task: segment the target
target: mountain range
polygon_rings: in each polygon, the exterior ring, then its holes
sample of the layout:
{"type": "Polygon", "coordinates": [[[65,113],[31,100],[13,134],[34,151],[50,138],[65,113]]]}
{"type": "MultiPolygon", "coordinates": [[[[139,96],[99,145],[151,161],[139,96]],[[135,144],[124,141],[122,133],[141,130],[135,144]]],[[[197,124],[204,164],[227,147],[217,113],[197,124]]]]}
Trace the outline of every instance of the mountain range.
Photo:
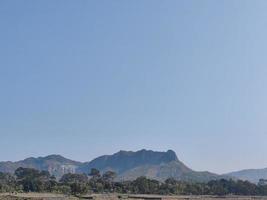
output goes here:
{"type": "Polygon", "coordinates": [[[117,180],[132,180],[138,177],[143,176],[161,181],[163,181],[171,177],[178,180],[207,182],[206,181],[224,178],[229,178],[231,177],[239,179],[248,180],[254,182],[258,181],[258,179],[267,177],[267,169],[265,169],[260,173],[247,171],[235,172],[224,175],[219,175],[206,171],[202,172],[193,170],[187,166],[181,161],[178,158],[175,152],[171,150],[164,152],[160,152],[144,149],[136,152],[130,151],[120,151],[112,155],[106,155],[98,157],[89,162],[80,162],[71,160],[59,155],[51,155],[44,157],[32,158],[34,157],[15,162],[7,161],[9,162],[0,162],[0,171],[3,172],[13,173],[19,167],[36,168],[34,169],[50,171],[50,173],[58,178],[67,173],[89,173],[92,168],[98,168],[102,173],[109,170],[117,172],[117,180]]]}
{"type": "Polygon", "coordinates": [[[247,180],[253,183],[258,183],[259,181],[259,179],[263,179],[267,180],[267,168],[262,168],[264,169],[247,169],[234,172],[232,172],[225,175],[236,178],[242,180],[247,180]]]}
{"type": "Polygon", "coordinates": [[[117,172],[117,180],[132,180],[138,178],[136,177],[144,176],[162,181],[170,177],[180,180],[207,181],[219,178],[219,175],[208,172],[198,172],[191,169],[178,159],[175,152],[171,150],[164,152],[158,152],[144,149],[136,152],[130,151],[120,151],[112,155],[106,155],[98,157],[89,162],[78,162],[65,158],[60,155],[50,155],[45,157],[31,158],[15,162],[0,162],[0,171],[3,172],[13,173],[19,167],[35,168],[35,169],[48,171],[59,179],[63,174],[70,173],[89,173],[92,168],[96,168],[103,172],[110,170],[117,172]]]}

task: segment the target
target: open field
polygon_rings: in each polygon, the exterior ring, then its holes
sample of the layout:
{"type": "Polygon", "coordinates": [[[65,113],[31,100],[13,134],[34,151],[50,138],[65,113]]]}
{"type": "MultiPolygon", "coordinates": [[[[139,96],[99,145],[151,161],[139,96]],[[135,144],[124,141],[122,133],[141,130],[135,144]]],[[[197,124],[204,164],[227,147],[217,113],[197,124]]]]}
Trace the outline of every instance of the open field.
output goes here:
{"type": "Polygon", "coordinates": [[[4,193],[6,194],[0,194],[0,200],[75,200],[84,199],[105,200],[118,200],[122,199],[135,200],[267,200],[267,195],[266,197],[254,196],[171,196],[151,195],[128,195],[122,194],[124,195],[114,194],[99,194],[83,196],[78,198],[79,197],[67,196],[58,194],[42,193],[26,193],[10,194],[4,193]]]}

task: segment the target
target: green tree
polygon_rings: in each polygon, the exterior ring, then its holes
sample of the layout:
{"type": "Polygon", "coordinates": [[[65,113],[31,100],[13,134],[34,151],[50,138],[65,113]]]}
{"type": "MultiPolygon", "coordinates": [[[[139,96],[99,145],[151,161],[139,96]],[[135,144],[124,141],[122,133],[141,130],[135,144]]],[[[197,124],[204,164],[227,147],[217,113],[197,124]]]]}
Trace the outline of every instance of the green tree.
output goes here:
{"type": "Polygon", "coordinates": [[[102,176],[103,180],[109,182],[115,181],[114,180],[116,177],[116,172],[110,171],[105,172],[102,176]]]}
{"type": "Polygon", "coordinates": [[[100,171],[98,169],[94,168],[92,168],[89,174],[89,176],[92,176],[92,178],[100,178],[101,176],[100,171]]]}
{"type": "Polygon", "coordinates": [[[4,173],[0,172],[0,192],[12,192],[16,190],[16,183],[15,179],[12,175],[8,173],[4,173]]]}
{"type": "Polygon", "coordinates": [[[48,191],[52,188],[49,189],[51,186],[53,179],[47,171],[40,171],[35,169],[29,168],[24,168],[20,167],[15,171],[15,175],[17,179],[17,184],[21,185],[23,189],[23,191],[28,192],[32,191],[33,192],[37,192],[48,191]]]}
{"type": "Polygon", "coordinates": [[[159,182],[155,180],[151,180],[145,177],[139,177],[132,183],[133,185],[134,193],[147,194],[156,194],[159,189],[159,182]]]}
{"type": "Polygon", "coordinates": [[[71,192],[73,195],[79,195],[86,194],[88,192],[88,188],[86,184],[77,182],[73,182],[75,183],[70,184],[71,192]]]}
{"type": "Polygon", "coordinates": [[[86,174],[75,174],[67,173],[69,174],[64,174],[60,180],[60,182],[66,185],[69,185],[73,183],[86,183],[88,182],[88,178],[86,174]]]}

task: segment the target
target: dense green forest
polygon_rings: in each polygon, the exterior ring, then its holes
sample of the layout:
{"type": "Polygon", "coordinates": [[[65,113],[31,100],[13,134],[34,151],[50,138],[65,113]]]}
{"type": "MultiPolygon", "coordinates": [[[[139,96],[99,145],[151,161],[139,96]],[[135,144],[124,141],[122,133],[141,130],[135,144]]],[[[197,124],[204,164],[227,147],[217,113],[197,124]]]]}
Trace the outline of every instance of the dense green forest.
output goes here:
{"type": "Polygon", "coordinates": [[[210,181],[205,183],[189,182],[178,181],[171,178],[168,179],[164,182],[160,182],[156,180],[152,180],[145,177],[140,177],[135,180],[118,182],[114,181],[116,174],[115,172],[109,171],[102,174],[96,169],[92,169],[89,174],[66,174],[59,180],[52,176],[46,171],[39,171],[35,169],[27,168],[18,168],[13,175],[6,173],[0,173],[0,192],[48,192],[70,194],[101,193],[108,192],[140,194],[153,194],[176,195],[225,195],[229,194],[238,195],[267,195],[267,186],[264,180],[261,180],[257,185],[246,181],[236,180],[227,180],[223,179],[210,181]]]}

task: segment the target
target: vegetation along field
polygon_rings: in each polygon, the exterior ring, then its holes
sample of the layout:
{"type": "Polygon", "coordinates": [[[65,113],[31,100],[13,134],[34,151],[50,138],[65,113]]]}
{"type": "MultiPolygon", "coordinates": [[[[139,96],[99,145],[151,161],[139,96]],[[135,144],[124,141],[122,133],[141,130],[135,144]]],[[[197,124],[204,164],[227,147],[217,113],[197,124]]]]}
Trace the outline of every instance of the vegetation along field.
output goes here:
{"type": "MultiPolygon", "coordinates": [[[[15,171],[14,175],[7,173],[0,173],[0,191],[3,193],[29,193],[27,192],[50,193],[78,196],[93,194],[113,193],[126,194],[143,194],[166,195],[218,195],[216,196],[233,195],[260,196],[267,195],[267,185],[263,183],[254,184],[247,181],[227,179],[212,180],[208,182],[197,182],[181,181],[169,178],[162,182],[144,177],[138,177],[137,179],[130,181],[115,181],[116,173],[112,171],[107,171],[101,174],[99,170],[92,168],[89,174],[70,174],[72,173],[65,174],[59,179],[57,179],[48,172],[30,168],[24,168],[20,167],[15,171]]],[[[120,196],[123,198],[126,196],[120,196]]]]}
{"type": "Polygon", "coordinates": [[[83,199],[104,200],[119,200],[123,199],[130,200],[267,200],[267,197],[251,196],[191,196],[180,196],[174,195],[170,196],[166,195],[132,195],[110,194],[95,194],[91,195],[73,196],[60,195],[56,194],[38,193],[21,193],[19,194],[0,194],[0,200],[76,200],[83,199]]]}

